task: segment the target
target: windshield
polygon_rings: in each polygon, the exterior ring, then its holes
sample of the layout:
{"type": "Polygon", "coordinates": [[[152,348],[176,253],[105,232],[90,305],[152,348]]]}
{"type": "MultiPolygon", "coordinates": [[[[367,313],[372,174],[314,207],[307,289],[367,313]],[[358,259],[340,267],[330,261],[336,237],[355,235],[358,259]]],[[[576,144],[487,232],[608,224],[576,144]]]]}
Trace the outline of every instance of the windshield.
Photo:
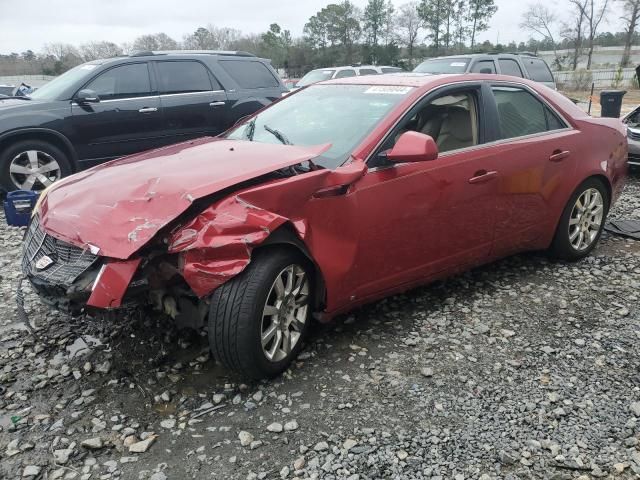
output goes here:
{"type": "Polygon", "coordinates": [[[47,83],[28,96],[34,99],[51,100],[61,99],[60,97],[65,91],[79,80],[89,75],[99,65],[91,64],[84,64],[71,69],[47,83]]]}
{"type": "Polygon", "coordinates": [[[306,74],[297,84],[298,87],[303,87],[315,83],[322,81],[331,79],[335,71],[335,70],[328,69],[324,70],[314,70],[306,74]]]}
{"type": "Polygon", "coordinates": [[[280,143],[307,146],[331,144],[331,148],[313,160],[315,164],[332,169],[343,164],[348,158],[353,150],[390,111],[412,91],[413,87],[393,86],[348,85],[315,85],[283,99],[229,132],[226,138],[267,143],[280,143]]]}
{"type": "Polygon", "coordinates": [[[444,59],[440,58],[441,59],[434,59],[428,60],[417,66],[414,70],[414,72],[434,74],[460,74],[465,73],[469,62],[469,58],[448,58],[444,59]]]}

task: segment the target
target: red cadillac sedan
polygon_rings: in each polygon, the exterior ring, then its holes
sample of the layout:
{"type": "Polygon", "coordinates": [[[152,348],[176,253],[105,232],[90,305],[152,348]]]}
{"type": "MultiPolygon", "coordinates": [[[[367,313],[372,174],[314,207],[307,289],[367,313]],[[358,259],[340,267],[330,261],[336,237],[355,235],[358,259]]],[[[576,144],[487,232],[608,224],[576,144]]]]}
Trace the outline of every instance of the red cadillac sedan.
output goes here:
{"type": "Polygon", "coordinates": [[[211,351],[226,366],[252,378],[273,376],[285,370],[300,350],[311,319],[324,321],[358,306],[515,253],[530,250],[547,250],[555,257],[573,262],[588,255],[599,240],[609,208],[621,192],[627,166],[627,143],[624,125],[618,120],[590,118],[564,96],[540,84],[510,77],[477,75],[441,76],[399,74],[348,78],[316,84],[283,98],[217,138],[203,138],[120,159],[77,174],[56,183],[42,195],[25,238],[22,271],[45,302],[75,313],[150,307],[195,325],[207,324],[211,351]]]}

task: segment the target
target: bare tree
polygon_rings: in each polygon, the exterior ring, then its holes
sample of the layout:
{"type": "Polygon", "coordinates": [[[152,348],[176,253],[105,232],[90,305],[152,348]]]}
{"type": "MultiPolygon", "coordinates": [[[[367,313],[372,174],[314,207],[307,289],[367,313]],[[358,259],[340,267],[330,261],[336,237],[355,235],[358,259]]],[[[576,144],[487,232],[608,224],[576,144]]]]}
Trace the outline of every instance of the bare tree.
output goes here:
{"type": "Polygon", "coordinates": [[[585,33],[585,18],[583,13],[587,3],[590,0],[580,0],[577,2],[572,2],[574,9],[572,13],[573,17],[569,22],[563,22],[561,34],[562,38],[566,40],[573,45],[572,65],[572,69],[576,71],[580,58],[583,53],[583,48],[585,33]]]}
{"type": "Polygon", "coordinates": [[[609,0],[603,0],[599,1],[595,0],[569,0],[572,4],[576,6],[584,19],[586,30],[588,35],[587,40],[588,55],[587,58],[587,70],[591,69],[594,46],[594,40],[597,34],[598,29],[607,12],[609,0]]]}
{"type": "Polygon", "coordinates": [[[559,59],[556,46],[556,41],[552,32],[552,29],[557,20],[556,13],[547,7],[542,2],[538,2],[533,4],[529,4],[527,10],[523,13],[522,20],[520,27],[540,36],[549,41],[553,44],[554,55],[558,63],[559,59]]]}
{"type": "Polygon", "coordinates": [[[164,33],[161,32],[156,34],[149,34],[143,35],[135,39],[132,47],[134,51],[146,51],[169,50],[176,50],[178,47],[178,43],[173,39],[164,33]]]}
{"type": "Polygon", "coordinates": [[[410,66],[413,67],[413,55],[415,46],[418,40],[418,37],[423,26],[423,22],[418,12],[418,3],[414,1],[400,6],[398,14],[396,18],[397,36],[400,44],[406,47],[408,52],[410,66]]]}
{"type": "Polygon", "coordinates": [[[115,57],[123,54],[123,49],[114,43],[106,41],[102,41],[98,42],[90,42],[80,46],[80,51],[84,61],[90,61],[105,58],[115,57]]]}
{"type": "Polygon", "coordinates": [[[616,0],[623,5],[624,13],[622,17],[626,25],[625,40],[625,46],[621,62],[621,67],[626,67],[630,64],[631,48],[636,29],[640,15],[640,0],[616,0]]]}

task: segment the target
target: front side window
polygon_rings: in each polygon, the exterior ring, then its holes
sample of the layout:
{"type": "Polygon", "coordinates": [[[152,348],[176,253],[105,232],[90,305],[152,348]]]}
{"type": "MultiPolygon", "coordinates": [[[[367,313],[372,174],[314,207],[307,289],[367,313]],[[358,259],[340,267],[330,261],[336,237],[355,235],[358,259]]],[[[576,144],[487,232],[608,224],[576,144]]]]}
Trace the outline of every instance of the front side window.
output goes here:
{"type": "Polygon", "coordinates": [[[360,70],[359,68],[359,73],[361,76],[368,75],[377,75],[378,73],[376,70],[372,69],[361,68],[360,70]]]}
{"type": "Polygon", "coordinates": [[[338,71],[338,72],[335,77],[337,79],[351,77],[356,76],[356,74],[355,70],[349,69],[345,70],[338,71]]]}
{"type": "Polygon", "coordinates": [[[408,131],[415,131],[432,137],[438,146],[440,153],[453,151],[474,146],[479,143],[478,128],[477,102],[475,93],[471,91],[447,94],[430,101],[419,109],[416,113],[404,119],[395,135],[383,145],[383,151],[391,148],[402,134],[408,131]]]}
{"type": "Polygon", "coordinates": [[[560,129],[565,127],[561,120],[544,104],[529,92],[521,88],[505,87],[492,87],[498,110],[501,139],[506,139],[541,133],[552,130],[560,129]]]}
{"type": "Polygon", "coordinates": [[[388,86],[349,85],[313,85],[272,105],[245,123],[231,130],[226,138],[267,143],[277,143],[308,146],[330,144],[331,148],[312,162],[326,168],[334,168],[343,164],[354,150],[364,139],[413,89],[412,87],[388,86]]]}
{"type": "Polygon", "coordinates": [[[147,63],[136,63],[115,67],[101,74],[83,88],[93,90],[102,100],[132,98],[150,95],[151,91],[148,68],[147,63]]]}
{"type": "Polygon", "coordinates": [[[221,60],[219,63],[223,68],[238,84],[242,88],[246,89],[269,88],[278,87],[279,83],[267,66],[259,61],[247,60],[221,60]]]}
{"type": "Polygon", "coordinates": [[[382,73],[398,73],[404,71],[400,68],[394,67],[381,67],[382,73]]]}
{"type": "Polygon", "coordinates": [[[76,84],[85,81],[93,75],[96,68],[101,66],[97,64],[89,63],[77,66],[50,81],[30,94],[28,96],[35,99],[50,100],[62,99],[61,96],[76,84]]]}
{"type": "Polygon", "coordinates": [[[209,74],[207,70],[201,63],[193,61],[173,61],[169,62],[156,62],[156,70],[158,77],[159,90],[161,94],[169,94],[184,93],[208,91],[212,90],[212,86],[209,74]]]}
{"type": "Polygon", "coordinates": [[[473,73],[492,74],[496,74],[495,63],[491,60],[486,61],[480,61],[476,63],[472,67],[471,72],[473,73]]]}

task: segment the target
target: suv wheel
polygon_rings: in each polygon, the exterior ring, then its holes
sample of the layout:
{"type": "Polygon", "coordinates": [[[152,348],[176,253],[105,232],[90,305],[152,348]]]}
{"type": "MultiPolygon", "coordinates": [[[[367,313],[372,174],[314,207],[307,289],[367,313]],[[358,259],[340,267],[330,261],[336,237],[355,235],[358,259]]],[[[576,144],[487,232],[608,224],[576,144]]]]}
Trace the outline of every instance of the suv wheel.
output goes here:
{"type": "Polygon", "coordinates": [[[223,285],[214,292],[211,299],[208,328],[209,340],[214,357],[228,368],[254,379],[275,376],[286,369],[300,350],[310,322],[313,288],[308,262],[295,252],[285,249],[256,255],[244,272],[223,285]]]}
{"type": "Polygon", "coordinates": [[[33,140],[26,140],[10,145],[5,151],[0,154],[0,186],[9,191],[18,189],[39,191],[49,186],[54,182],[71,173],[71,168],[68,158],[59,148],[45,141],[33,140]]]}

